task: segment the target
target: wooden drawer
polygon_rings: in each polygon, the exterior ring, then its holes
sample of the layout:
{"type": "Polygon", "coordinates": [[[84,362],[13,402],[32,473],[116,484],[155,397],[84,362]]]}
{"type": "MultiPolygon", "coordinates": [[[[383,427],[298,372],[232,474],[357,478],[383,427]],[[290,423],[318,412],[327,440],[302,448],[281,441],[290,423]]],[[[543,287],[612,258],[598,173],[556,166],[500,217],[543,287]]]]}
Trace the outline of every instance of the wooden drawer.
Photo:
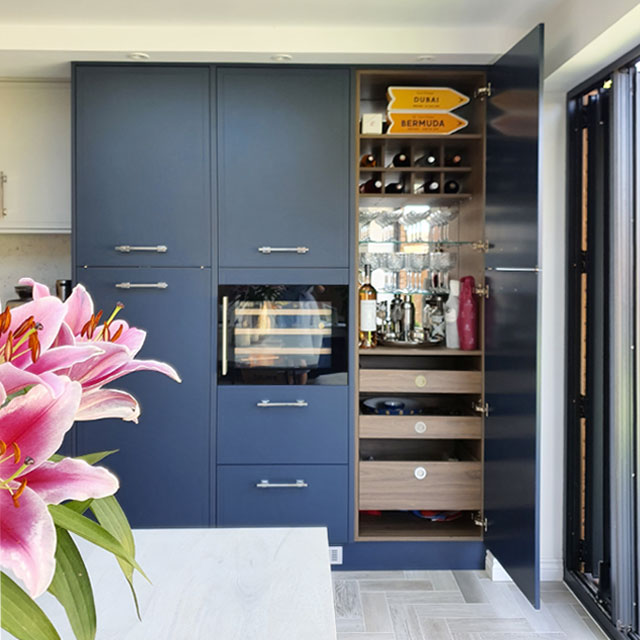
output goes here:
{"type": "Polygon", "coordinates": [[[431,438],[446,439],[477,439],[482,437],[482,418],[471,416],[393,416],[363,415],[359,418],[359,437],[364,438],[408,438],[427,439],[431,438]]]}
{"type": "Polygon", "coordinates": [[[347,530],[349,465],[219,465],[217,471],[217,525],[222,526],[327,526],[330,542],[347,542],[347,530]]]}
{"type": "Polygon", "coordinates": [[[441,509],[446,510],[463,510],[480,509],[482,505],[482,482],[481,463],[476,461],[467,462],[417,461],[361,461],[360,465],[359,482],[359,510],[441,509]],[[423,471],[427,471],[423,478],[419,479],[423,471]]]}
{"type": "Polygon", "coordinates": [[[313,386],[243,386],[218,388],[218,413],[217,458],[219,464],[348,463],[348,387],[313,386]],[[278,402],[287,405],[295,406],[278,406],[278,402]],[[275,402],[276,406],[263,405],[275,402]]]}
{"type": "Polygon", "coordinates": [[[482,375],[480,371],[421,370],[360,369],[360,392],[390,393],[408,393],[412,392],[435,393],[461,393],[478,394],[482,392],[482,375]]]}

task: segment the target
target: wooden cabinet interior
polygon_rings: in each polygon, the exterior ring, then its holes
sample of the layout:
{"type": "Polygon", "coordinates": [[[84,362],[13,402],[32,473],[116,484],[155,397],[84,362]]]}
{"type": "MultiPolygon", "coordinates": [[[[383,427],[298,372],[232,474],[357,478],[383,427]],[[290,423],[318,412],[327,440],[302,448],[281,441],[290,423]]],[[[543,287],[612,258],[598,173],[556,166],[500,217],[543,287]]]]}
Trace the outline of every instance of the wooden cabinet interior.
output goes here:
{"type": "MultiPolygon", "coordinates": [[[[480,540],[483,498],[483,418],[477,408],[484,405],[484,297],[477,296],[479,312],[478,349],[469,352],[457,349],[383,346],[359,350],[356,401],[355,540],[480,540]],[[374,415],[362,402],[385,395],[417,401],[420,408],[416,415],[374,415]],[[436,512],[442,512],[441,521],[431,519],[436,512]]],[[[356,73],[356,163],[357,253],[382,252],[429,253],[443,250],[454,253],[456,266],[450,272],[452,280],[471,274],[479,288],[484,286],[485,101],[474,93],[487,82],[483,72],[426,70],[363,70],[356,73]],[[469,102],[453,112],[468,121],[468,126],[450,135],[397,135],[385,133],[361,133],[362,114],[386,113],[388,86],[449,87],[469,96],[469,102]],[[369,207],[399,208],[412,206],[457,207],[457,216],[449,222],[446,235],[409,236],[402,224],[394,223],[393,235],[362,234],[360,212],[369,207]],[[383,183],[379,193],[363,193],[359,186],[372,179],[383,183]],[[453,179],[460,185],[457,193],[445,193],[444,183],[453,179]],[[406,166],[391,166],[395,154],[406,154],[406,166]],[[364,155],[372,155],[376,166],[359,166],[364,155]],[[397,193],[385,193],[385,186],[396,182],[402,186],[397,193]],[[430,193],[421,187],[430,181],[438,184],[430,193]],[[452,165],[452,154],[461,157],[452,165]]],[[[422,271],[412,297],[416,308],[416,321],[420,323],[422,307],[434,280],[422,271]]],[[[410,291],[409,280],[401,273],[388,293],[410,291]]]]}

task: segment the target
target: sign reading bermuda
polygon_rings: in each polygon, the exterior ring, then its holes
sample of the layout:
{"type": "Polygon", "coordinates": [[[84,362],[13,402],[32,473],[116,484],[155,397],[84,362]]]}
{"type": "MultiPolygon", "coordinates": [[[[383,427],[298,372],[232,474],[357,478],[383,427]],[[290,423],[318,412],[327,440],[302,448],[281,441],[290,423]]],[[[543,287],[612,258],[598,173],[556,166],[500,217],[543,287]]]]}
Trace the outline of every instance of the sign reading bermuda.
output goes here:
{"type": "Polygon", "coordinates": [[[391,86],[387,88],[388,110],[423,111],[451,111],[469,102],[469,97],[451,88],[445,87],[413,87],[391,86]]]}
{"type": "Polygon", "coordinates": [[[389,125],[387,130],[387,134],[408,134],[449,135],[469,125],[467,120],[454,114],[446,112],[407,112],[389,111],[387,114],[387,121],[389,125]]]}

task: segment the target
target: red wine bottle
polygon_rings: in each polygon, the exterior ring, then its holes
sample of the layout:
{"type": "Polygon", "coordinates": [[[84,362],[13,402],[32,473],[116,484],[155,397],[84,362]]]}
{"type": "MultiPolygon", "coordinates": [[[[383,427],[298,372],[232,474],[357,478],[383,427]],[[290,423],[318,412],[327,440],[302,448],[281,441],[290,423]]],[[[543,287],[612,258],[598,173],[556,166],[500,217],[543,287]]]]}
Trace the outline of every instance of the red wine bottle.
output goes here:
{"type": "Polygon", "coordinates": [[[455,180],[447,180],[444,185],[444,192],[447,193],[452,194],[457,193],[460,191],[460,187],[459,183],[455,180]]]}
{"type": "Polygon", "coordinates": [[[445,159],[445,166],[461,166],[463,158],[461,154],[456,152],[457,153],[448,154],[445,159]]]}
{"type": "Polygon", "coordinates": [[[416,166],[437,166],[438,162],[438,152],[435,150],[430,150],[423,156],[416,160],[416,166]]]}
{"type": "Polygon", "coordinates": [[[360,166],[363,167],[373,167],[377,166],[377,162],[375,156],[372,154],[364,154],[361,158],[360,162],[360,166]]]}
{"type": "Polygon", "coordinates": [[[393,167],[406,167],[410,166],[410,160],[408,154],[402,153],[395,154],[392,160],[391,165],[393,167]]]}
{"type": "Polygon", "coordinates": [[[404,190],[403,183],[394,182],[390,183],[385,186],[385,193],[396,194],[403,193],[404,190]]]}
{"type": "Polygon", "coordinates": [[[371,179],[359,185],[359,193],[381,193],[382,189],[382,180],[371,179]]]}

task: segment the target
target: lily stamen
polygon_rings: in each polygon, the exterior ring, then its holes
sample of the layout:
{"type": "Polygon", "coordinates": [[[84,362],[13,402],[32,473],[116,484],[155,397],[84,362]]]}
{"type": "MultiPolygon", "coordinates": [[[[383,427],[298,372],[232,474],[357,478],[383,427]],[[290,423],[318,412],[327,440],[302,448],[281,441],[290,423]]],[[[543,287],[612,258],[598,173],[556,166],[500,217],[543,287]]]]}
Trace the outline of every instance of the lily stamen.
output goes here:
{"type": "Polygon", "coordinates": [[[12,494],[12,499],[15,507],[17,508],[20,506],[18,500],[20,496],[23,492],[26,487],[27,483],[27,479],[23,478],[18,489],[13,493],[12,494]]]}

